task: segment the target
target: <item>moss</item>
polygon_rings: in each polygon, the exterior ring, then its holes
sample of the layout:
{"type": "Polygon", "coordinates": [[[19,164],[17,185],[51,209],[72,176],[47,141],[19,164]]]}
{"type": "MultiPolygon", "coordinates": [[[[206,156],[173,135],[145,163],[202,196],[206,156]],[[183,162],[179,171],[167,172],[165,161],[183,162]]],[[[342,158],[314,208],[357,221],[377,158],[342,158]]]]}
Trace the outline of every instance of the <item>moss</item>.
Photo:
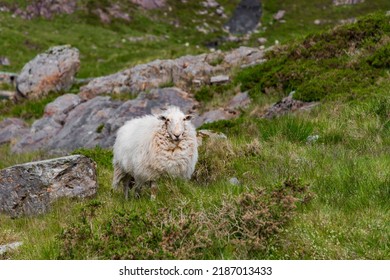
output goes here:
{"type": "Polygon", "coordinates": [[[343,96],[354,98],[365,91],[360,90],[375,84],[379,77],[384,75],[380,68],[388,68],[390,64],[390,48],[387,42],[390,34],[390,24],[388,19],[382,11],[362,18],[355,23],[337,27],[328,31],[308,35],[304,40],[295,42],[289,46],[278,48],[267,54],[268,62],[241,71],[235,78],[235,83],[241,84],[241,90],[250,90],[250,94],[253,99],[262,94],[287,94],[293,90],[297,92],[293,97],[305,101],[318,101],[324,98],[332,98],[336,96],[343,96]]]}

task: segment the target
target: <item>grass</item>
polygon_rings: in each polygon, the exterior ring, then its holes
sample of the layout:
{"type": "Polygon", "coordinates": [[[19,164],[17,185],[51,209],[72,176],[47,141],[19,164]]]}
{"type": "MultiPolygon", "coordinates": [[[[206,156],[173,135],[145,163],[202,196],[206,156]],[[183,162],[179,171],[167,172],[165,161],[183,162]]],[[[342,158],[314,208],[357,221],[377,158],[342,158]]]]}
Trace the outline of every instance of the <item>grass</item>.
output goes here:
{"type": "MultiPolygon", "coordinates": [[[[194,176],[189,182],[166,177],[159,180],[159,190],[156,201],[150,201],[148,190],[144,190],[140,199],[125,200],[122,193],[111,191],[112,165],[112,151],[97,147],[93,149],[80,149],[74,152],[84,154],[97,162],[99,189],[97,195],[90,199],[62,199],[54,204],[47,215],[14,219],[0,214],[0,244],[16,241],[24,241],[23,247],[0,257],[14,259],[390,259],[390,227],[390,160],[388,156],[390,144],[390,87],[387,56],[388,52],[389,20],[383,12],[367,16],[358,23],[314,33],[292,41],[269,54],[269,61],[259,66],[238,70],[229,85],[204,87],[193,93],[204,107],[224,103],[240,89],[249,91],[253,103],[237,119],[206,124],[202,127],[225,133],[229,139],[207,139],[199,149],[199,159],[194,176]],[[292,89],[301,100],[320,100],[321,104],[308,112],[301,112],[268,120],[259,117],[269,105],[288,94],[292,89]],[[241,184],[232,186],[228,180],[235,176],[241,184]],[[309,142],[311,136],[318,136],[317,140],[309,142]]],[[[321,26],[312,25],[301,27],[300,17],[308,23],[320,16],[319,12],[304,17],[302,13],[325,5],[323,1],[302,1],[302,11],[283,1],[264,1],[264,18],[267,25],[273,12],[280,8],[287,8],[286,20],[290,24],[274,23],[265,31],[283,41],[306,34],[321,26]]],[[[13,155],[8,146],[0,146],[0,169],[18,163],[49,157],[42,152],[13,155]]],[[[323,10],[322,18],[333,12],[332,23],[341,16],[357,14],[370,5],[365,3],[354,7],[335,7],[323,10]]],[[[41,105],[18,104],[23,112],[41,105]]],[[[386,8],[387,2],[376,1],[372,6],[386,8]]],[[[17,115],[4,106],[2,114],[17,115]]],[[[114,61],[109,67],[122,67],[114,61]]],[[[172,41],[166,43],[175,49],[172,41]]]]}

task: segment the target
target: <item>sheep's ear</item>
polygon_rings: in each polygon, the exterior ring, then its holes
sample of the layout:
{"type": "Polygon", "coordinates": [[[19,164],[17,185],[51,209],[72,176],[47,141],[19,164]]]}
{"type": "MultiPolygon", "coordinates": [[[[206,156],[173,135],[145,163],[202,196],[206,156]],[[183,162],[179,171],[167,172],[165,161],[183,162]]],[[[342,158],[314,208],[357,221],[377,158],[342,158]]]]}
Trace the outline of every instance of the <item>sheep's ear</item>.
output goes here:
{"type": "Polygon", "coordinates": [[[157,118],[160,120],[165,121],[168,119],[163,115],[159,115],[157,118]]]}
{"type": "Polygon", "coordinates": [[[192,119],[194,117],[191,115],[187,115],[184,117],[184,121],[188,121],[192,119]]]}

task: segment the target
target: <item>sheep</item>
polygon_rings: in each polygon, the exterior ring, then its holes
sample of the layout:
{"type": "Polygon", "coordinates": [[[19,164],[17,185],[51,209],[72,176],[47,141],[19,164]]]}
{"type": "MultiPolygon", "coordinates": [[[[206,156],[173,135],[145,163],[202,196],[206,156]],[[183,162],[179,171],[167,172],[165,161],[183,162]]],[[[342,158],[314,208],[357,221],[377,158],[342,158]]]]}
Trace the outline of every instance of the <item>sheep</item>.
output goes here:
{"type": "Polygon", "coordinates": [[[122,182],[123,185],[125,198],[128,199],[129,190],[134,187],[136,197],[139,197],[140,191],[145,184],[149,184],[151,191],[151,200],[156,199],[157,187],[156,180],[163,175],[168,175],[186,179],[190,179],[194,171],[198,158],[198,146],[195,128],[191,122],[192,115],[186,115],[177,107],[171,106],[160,114],[156,115],[148,115],[128,121],[118,130],[113,150],[114,156],[113,160],[114,172],[112,187],[116,190],[122,182]]]}

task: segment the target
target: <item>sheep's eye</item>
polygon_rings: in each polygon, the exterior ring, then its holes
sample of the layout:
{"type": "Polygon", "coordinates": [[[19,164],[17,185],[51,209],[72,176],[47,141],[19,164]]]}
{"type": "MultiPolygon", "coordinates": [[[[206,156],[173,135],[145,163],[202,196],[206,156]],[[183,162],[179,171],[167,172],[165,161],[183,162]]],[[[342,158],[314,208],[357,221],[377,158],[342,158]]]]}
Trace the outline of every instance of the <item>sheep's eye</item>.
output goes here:
{"type": "Polygon", "coordinates": [[[191,120],[192,119],[192,115],[187,115],[182,119],[185,121],[191,120]]]}
{"type": "Polygon", "coordinates": [[[165,121],[169,121],[169,119],[167,119],[164,115],[163,117],[162,115],[157,118],[160,120],[165,121]]]}

